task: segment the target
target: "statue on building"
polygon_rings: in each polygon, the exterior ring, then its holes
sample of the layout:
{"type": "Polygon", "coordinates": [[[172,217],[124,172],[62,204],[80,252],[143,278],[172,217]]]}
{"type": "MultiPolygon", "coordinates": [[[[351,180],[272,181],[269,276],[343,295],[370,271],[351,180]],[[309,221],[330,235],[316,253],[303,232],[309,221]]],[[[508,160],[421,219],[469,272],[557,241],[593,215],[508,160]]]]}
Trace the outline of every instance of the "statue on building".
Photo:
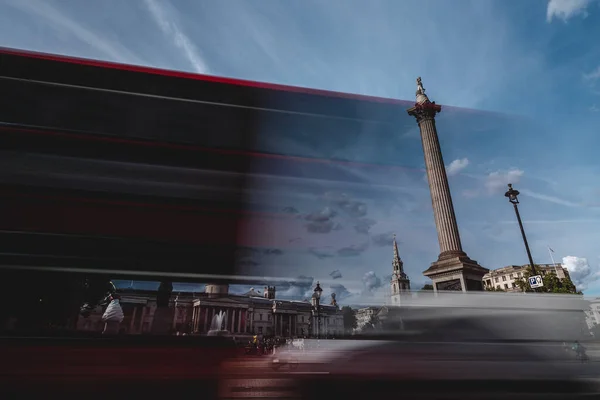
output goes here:
{"type": "Polygon", "coordinates": [[[336,295],[335,293],[331,293],[331,300],[330,305],[337,307],[338,307],[338,304],[336,300],[336,295]]]}
{"type": "Polygon", "coordinates": [[[418,77],[416,83],[417,81],[417,90],[416,94],[425,94],[425,90],[422,83],[421,77],[418,77]]]}
{"type": "Polygon", "coordinates": [[[264,289],[264,296],[266,299],[273,300],[275,299],[276,289],[276,287],[274,286],[265,286],[264,289]]]}

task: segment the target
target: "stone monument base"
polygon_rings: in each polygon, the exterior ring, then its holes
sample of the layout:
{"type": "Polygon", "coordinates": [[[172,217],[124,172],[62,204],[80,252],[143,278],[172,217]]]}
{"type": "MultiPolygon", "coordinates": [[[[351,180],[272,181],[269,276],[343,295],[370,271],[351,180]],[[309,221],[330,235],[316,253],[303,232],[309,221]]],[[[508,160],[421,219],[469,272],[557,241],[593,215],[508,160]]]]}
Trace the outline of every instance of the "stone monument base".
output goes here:
{"type": "Polygon", "coordinates": [[[430,266],[423,274],[433,280],[434,291],[483,291],[483,276],[490,271],[481,266],[475,261],[470,259],[465,253],[454,255],[440,255],[439,259],[430,266]]]}
{"type": "Polygon", "coordinates": [[[154,315],[151,328],[151,334],[156,335],[167,335],[172,334],[173,326],[173,321],[175,309],[171,307],[157,307],[154,315]]]}

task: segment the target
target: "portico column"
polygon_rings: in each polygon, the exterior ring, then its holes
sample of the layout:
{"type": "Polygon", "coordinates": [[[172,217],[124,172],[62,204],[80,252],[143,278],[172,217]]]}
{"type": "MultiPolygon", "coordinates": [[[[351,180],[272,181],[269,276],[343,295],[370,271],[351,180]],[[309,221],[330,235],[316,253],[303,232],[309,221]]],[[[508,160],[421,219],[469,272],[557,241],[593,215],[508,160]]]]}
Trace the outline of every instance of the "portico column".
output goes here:
{"type": "Polygon", "coordinates": [[[138,307],[136,306],[134,306],[133,309],[131,320],[130,322],[129,333],[133,333],[133,330],[138,307]]]}
{"type": "Polygon", "coordinates": [[[238,309],[238,321],[237,332],[242,333],[242,309],[238,309]]]}
{"type": "Polygon", "coordinates": [[[280,335],[278,336],[283,336],[284,334],[283,329],[284,323],[283,325],[284,318],[284,314],[281,314],[280,317],[280,335]]]}

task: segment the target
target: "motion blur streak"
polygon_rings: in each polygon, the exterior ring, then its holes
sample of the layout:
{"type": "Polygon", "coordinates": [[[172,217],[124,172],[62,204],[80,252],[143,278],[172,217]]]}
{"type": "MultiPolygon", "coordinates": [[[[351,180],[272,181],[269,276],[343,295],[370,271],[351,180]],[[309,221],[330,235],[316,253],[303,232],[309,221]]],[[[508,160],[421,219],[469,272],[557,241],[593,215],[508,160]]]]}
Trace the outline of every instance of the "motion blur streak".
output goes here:
{"type": "MultiPolygon", "coordinates": [[[[1,265],[0,269],[13,270],[32,271],[61,272],[66,273],[83,272],[87,274],[108,275],[120,279],[145,277],[149,280],[160,278],[180,282],[185,282],[189,281],[194,282],[218,282],[240,284],[273,284],[285,282],[286,283],[303,283],[302,278],[288,278],[261,276],[231,275],[201,274],[180,273],[168,271],[147,271],[114,269],[104,269],[57,267],[26,265],[1,265]]],[[[337,283],[340,281],[334,281],[322,280],[323,284],[332,283],[337,283]]],[[[11,255],[6,253],[0,253],[0,254],[11,255]]],[[[86,259],[82,256],[81,259],[86,259]]]]}
{"type": "Polygon", "coordinates": [[[407,297],[409,307],[387,307],[387,319],[375,330],[351,340],[298,339],[279,349],[270,357],[238,359],[224,363],[220,391],[222,397],[252,397],[252,393],[275,391],[307,399],[327,398],[331,392],[339,396],[350,396],[354,393],[368,393],[375,398],[394,395],[400,387],[404,394],[426,399],[433,398],[554,398],[569,399],[584,394],[598,394],[599,385],[594,380],[600,371],[599,362],[581,363],[563,345],[580,339],[585,302],[578,296],[548,295],[543,296],[478,293],[415,293],[407,297]]]}

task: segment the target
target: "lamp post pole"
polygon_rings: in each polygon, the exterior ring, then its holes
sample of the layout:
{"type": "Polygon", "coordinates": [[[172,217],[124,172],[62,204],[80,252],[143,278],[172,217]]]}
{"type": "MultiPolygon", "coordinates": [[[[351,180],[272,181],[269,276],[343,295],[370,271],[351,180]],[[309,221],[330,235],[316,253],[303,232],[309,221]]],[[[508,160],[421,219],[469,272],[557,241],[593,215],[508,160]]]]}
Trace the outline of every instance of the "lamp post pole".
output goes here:
{"type": "Polygon", "coordinates": [[[518,222],[527,254],[530,265],[534,276],[537,275],[536,269],[533,260],[526,236],[522,222],[518,207],[519,201],[517,196],[521,193],[517,190],[513,189],[512,184],[508,184],[508,191],[504,194],[509,200],[509,202],[513,205],[518,222]]]}
{"type": "Polygon", "coordinates": [[[317,282],[313,295],[315,308],[316,308],[317,316],[317,339],[320,339],[320,328],[321,323],[320,308],[320,299],[322,291],[322,289],[320,286],[319,282],[317,282]]]}

